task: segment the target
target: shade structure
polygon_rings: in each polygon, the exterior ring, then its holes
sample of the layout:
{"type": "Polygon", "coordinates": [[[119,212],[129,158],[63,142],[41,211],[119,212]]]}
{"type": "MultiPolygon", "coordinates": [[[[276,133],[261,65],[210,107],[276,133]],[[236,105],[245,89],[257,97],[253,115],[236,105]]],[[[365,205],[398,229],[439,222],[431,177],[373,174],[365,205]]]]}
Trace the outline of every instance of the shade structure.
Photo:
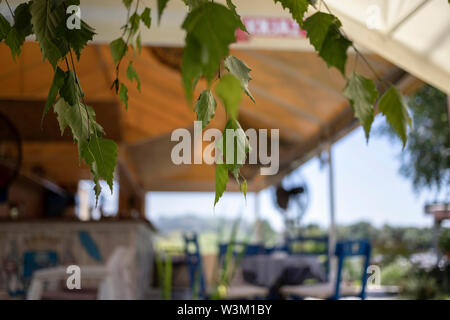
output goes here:
{"type": "MultiPolygon", "coordinates": [[[[77,70],[88,103],[95,108],[98,120],[104,127],[108,137],[120,143],[119,165],[138,187],[145,191],[211,191],[215,190],[214,165],[174,165],[170,158],[170,151],[174,144],[170,140],[171,131],[180,128],[192,129],[196,114],[187,105],[181,83],[181,76],[178,68],[184,34],[179,28],[186,11],[181,1],[171,1],[160,26],[143,34],[144,48],[140,56],[135,57],[134,65],[140,75],[142,86],[140,94],[130,82],[130,103],[127,111],[110,88],[114,75],[114,65],[106,42],[118,37],[125,17],[120,1],[96,1],[83,2],[82,11],[89,23],[97,29],[97,40],[86,48],[77,66],[77,70]]],[[[231,54],[245,61],[252,69],[252,81],[250,87],[257,103],[245,98],[238,114],[243,128],[268,129],[280,129],[280,170],[276,176],[260,176],[259,166],[245,165],[243,172],[249,182],[249,191],[258,191],[279,181],[283,176],[322,151],[323,147],[339,139],[358,126],[347,100],[341,94],[346,82],[336,70],[330,68],[312,51],[302,32],[287,36],[278,36],[268,33],[263,35],[256,26],[254,35],[234,45],[231,54]]],[[[0,111],[8,115],[22,134],[24,154],[23,172],[39,176],[69,188],[74,187],[80,179],[90,178],[88,167],[78,164],[77,150],[68,134],[61,136],[54,113],[49,113],[41,130],[41,115],[52,79],[51,66],[42,62],[38,45],[31,40],[25,44],[21,57],[14,62],[9,51],[4,45],[0,45],[0,111]]],[[[406,93],[414,91],[423,82],[376,53],[366,51],[367,59],[380,77],[397,85],[406,93]]],[[[287,21],[288,14],[281,6],[265,1],[235,1],[245,21],[257,24],[287,21]]],[[[349,52],[348,72],[356,70],[367,77],[374,78],[373,72],[360,60],[356,61],[353,53],[349,52]]],[[[223,129],[226,121],[223,109],[219,106],[216,118],[209,127],[223,129]]],[[[238,190],[238,186],[231,182],[228,190],[238,190]]],[[[196,94],[205,86],[201,82],[196,94]]]]}

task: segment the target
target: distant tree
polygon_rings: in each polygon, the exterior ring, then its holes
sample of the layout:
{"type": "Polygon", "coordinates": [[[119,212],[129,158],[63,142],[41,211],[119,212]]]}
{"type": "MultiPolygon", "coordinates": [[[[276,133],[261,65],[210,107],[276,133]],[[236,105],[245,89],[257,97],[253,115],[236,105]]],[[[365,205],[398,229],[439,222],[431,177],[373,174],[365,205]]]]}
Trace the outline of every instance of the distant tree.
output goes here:
{"type": "MultiPolygon", "coordinates": [[[[415,94],[408,98],[408,106],[411,112],[413,124],[405,150],[401,155],[401,160],[400,173],[411,180],[416,191],[432,190],[438,194],[442,190],[446,193],[450,192],[450,133],[448,109],[448,102],[446,94],[433,87],[427,85],[421,89],[415,94]]],[[[393,137],[394,133],[389,127],[383,127],[382,131],[393,137]]]]}

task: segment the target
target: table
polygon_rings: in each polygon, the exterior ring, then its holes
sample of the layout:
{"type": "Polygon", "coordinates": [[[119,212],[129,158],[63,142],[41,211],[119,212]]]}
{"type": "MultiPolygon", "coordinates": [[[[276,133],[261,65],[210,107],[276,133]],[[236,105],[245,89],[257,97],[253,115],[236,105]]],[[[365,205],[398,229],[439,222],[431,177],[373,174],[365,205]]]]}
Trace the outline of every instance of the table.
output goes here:
{"type": "Polygon", "coordinates": [[[284,255],[273,254],[271,255],[257,255],[244,257],[241,262],[241,265],[245,281],[257,285],[266,287],[270,289],[272,295],[278,295],[278,289],[283,285],[297,285],[301,284],[307,279],[313,278],[321,282],[326,282],[326,275],[322,265],[316,256],[284,255]]]}

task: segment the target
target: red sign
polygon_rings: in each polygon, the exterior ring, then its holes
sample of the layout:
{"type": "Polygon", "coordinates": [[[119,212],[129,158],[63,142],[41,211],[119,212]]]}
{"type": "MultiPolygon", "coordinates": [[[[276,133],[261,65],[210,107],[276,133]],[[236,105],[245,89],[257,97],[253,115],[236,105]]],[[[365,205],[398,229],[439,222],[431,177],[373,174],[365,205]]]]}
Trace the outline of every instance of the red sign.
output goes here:
{"type": "Polygon", "coordinates": [[[306,36],[306,32],[300,28],[298,24],[295,20],[288,18],[278,18],[256,17],[243,17],[242,20],[245,26],[248,31],[248,34],[238,28],[236,36],[238,42],[244,41],[248,41],[252,37],[273,37],[296,38],[303,38],[306,36]]]}

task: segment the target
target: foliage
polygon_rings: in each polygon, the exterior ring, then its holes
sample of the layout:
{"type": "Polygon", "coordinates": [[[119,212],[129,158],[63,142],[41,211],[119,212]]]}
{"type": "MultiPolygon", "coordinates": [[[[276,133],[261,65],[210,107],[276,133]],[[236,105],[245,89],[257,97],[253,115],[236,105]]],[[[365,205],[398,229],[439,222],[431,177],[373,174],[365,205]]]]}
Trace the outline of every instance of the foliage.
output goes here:
{"type": "MultiPolygon", "coordinates": [[[[416,191],[429,190],[436,190],[437,195],[444,187],[444,192],[450,185],[450,130],[449,117],[447,109],[447,96],[442,92],[430,86],[425,86],[412,96],[408,98],[408,105],[413,114],[413,127],[409,135],[407,146],[401,156],[401,160],[400,173],[411,180],[416,191]]],[[[389,136],[394,136],[395,134],[390,127],[383,127],[381,131],[389,136]]]]}
{"type": "Polygon", "coordinates": [[[450,231],[449,229],[445,229],[441,234],[439,240],[439,248],[445,253],[450,253],[450,231]]]}
{"type": "MultiPolygon", "coordinates": [[[[76,64],[72,51],[79,60],[83,49],[95,34],[94,29],[82,21],[80,30],[69,30],[65,23],[68,17],[66,8],[72,5],[80,5],[80,0],[32,0],[21,4],[11,13],[14,18],[12,26],[4,16],[0,15],[0,38],[10,49],[14,58],[20,55],[21,47],[27,36],[34,34],[40,46],[43,58],[51,64],[55,74],[43,115],[53,106],[58,115],[62,132],[68,126],[78,146],[80,156],[90,167],[96,184],[95,189],[97,197],[100,191],[99,179],[105,179],[111,187],[117,155],[117,147],[113,142],[102,138],[105,134],[95,119],[95,111],[86,105],[83,91],[75,70],[76,64]]],[[[188,103],[192,105],[194,91],[200,78],[205,78],[209,89],[200,95],[195,108],[198,117],[206,127],[214,116],[217,104],[213,92],[220,98],[230,121],[225,129],[234,130],[238,137],[234,148],[249,153],[248,142],[237,119],[243,91],[255,102],[249,90],[250,68],[242,61],[234,57],[228,57],[230,45],[236,41],[235,34],[236,29],[246,30],[235,5],[229,0],[223,5],[207,0],[184,0],[189,11],[181,27],[186,31],[182,70],[182,78],[188,103]],[[222,63],[228,73],[222,74],[222,63]]],[[[342,25],[338,18],[330,12],[319,12],[314,0],[274,0],[275,4],[279,2],[306,31],[310,42],[329,67],[336,67],[346,78],[347,49],[354,45],[341,30],[342,25]],[[318,11],[304,20],[308,10],[318,11]]],[[[116,68],[116,75],[112,87],[127,109],[129,98],[128,89],[120,75],[120,66],[131,45],[136,55],[141,52],[141,23],[147,28],[151,27],[151,8],[140,8],[140,0],[122,0],[128,13],[126,23],[122,29],[122,35],[110,43],[111,52],[116,68]]],[[[368,138],[375,113],[376,98],[379,94],[373,81],[354,74],[349,77],[345,95],[351,101],[356,116],[362,123],[368,138]]],[[[405,145],[409,116],[400,95],[393,86],[385,85],[386,92],[380,99],[379,108],[405,145]]],[[[218,163],[216,171],[216,204],[226,189],[229,174],[238,182],[245,196],[248,182],[240,175],[241,159],[234,159],[225,165],[218,163]]],[[[126,73],[127,79],[140,89],[140,82],[138,74],[130,61],[126,73]]],[[[162,17],[169,0],[157,0],[158,22],[162,17]]]]}
{"type": "Polygon", "coordinates": [[[409,273],[411,268],[411,264],[407,260],[403,259],[396,259],[396,260],[386,265],[381,268],[381,285],[390,286],[396,286],[404,282],[407,277],[409,273]]]}

